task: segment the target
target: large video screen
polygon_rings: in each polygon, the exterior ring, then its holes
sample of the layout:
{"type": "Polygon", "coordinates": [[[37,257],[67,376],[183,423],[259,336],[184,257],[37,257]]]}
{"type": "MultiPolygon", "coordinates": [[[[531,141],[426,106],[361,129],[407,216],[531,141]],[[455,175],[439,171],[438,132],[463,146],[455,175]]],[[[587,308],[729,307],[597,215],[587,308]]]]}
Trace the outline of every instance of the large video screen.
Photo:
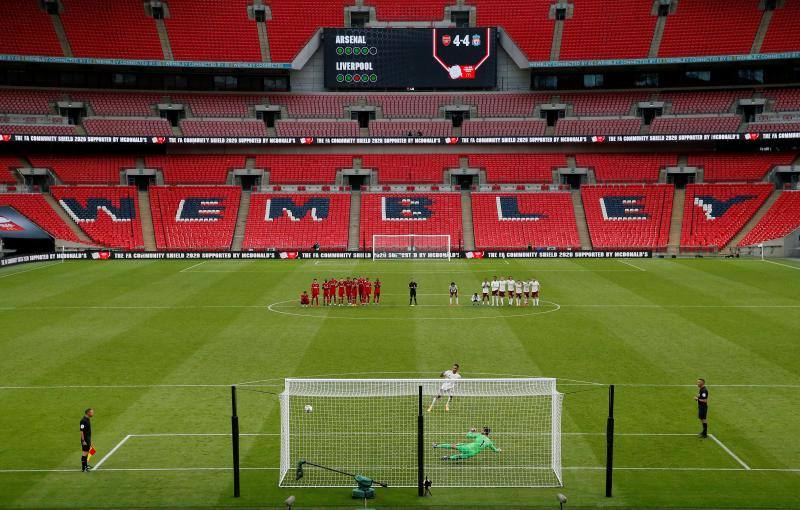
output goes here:
{"type": "Polygon", "coordinates": [[[346,29],[326,28],[323,33],[324,39],[325,86],[330,89],[391,89],[416,88],[490,88],[496,86],[496,51],[495,28],[454,28],[346,29]]]}

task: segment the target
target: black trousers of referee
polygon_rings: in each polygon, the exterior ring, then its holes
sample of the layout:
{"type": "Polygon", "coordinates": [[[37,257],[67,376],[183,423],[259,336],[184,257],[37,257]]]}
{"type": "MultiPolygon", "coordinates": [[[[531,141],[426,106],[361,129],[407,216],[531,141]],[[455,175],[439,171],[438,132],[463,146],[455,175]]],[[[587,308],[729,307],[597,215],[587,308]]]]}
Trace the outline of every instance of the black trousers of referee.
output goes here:
{"type": "Polygon", "coordinates": [[[417,300],[416,296],[417,296],[416,290],[411,290],[410,293],[409,301],[409,305],[411,305],[413,300],[413,304],[415,305],[417,304],[417,300]]]}

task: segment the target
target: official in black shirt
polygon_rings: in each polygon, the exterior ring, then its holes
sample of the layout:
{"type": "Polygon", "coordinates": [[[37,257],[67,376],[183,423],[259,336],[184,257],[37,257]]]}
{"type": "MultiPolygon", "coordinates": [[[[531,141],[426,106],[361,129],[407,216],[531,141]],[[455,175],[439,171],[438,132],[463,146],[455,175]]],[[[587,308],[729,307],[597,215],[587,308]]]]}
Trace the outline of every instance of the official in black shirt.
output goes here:
{"type": "Polygon", "coordinates": [[[88,408],[80,421],[81,449],[82,452],[81,457],[81,461],[82,471],[86,472],[93,468],[87,462],[88,454],[92,446],[92,440],[91,419],[94,414],[93,408],[88,408]]]}
{"type": "Polygon", "coordinates": [[[417,282],[416,282],[412,279],[408,285],[409,289],[409,305],[414,307],[417,303],[417,282]],[[413,305],[412,303],[413,300],[413,305]]]}
{"type": "Polygon", "coordinates": [[[697,380],[696,384],[699,389],[698,395],[694,397],[698,404],[698,417],[702,424],[702,431],[697,435],[700,437],[705,439],[708,435],[708,426],[707,422],[708,406],[708,389],[705,384],[705,380],[701,378],[697,380]]]}

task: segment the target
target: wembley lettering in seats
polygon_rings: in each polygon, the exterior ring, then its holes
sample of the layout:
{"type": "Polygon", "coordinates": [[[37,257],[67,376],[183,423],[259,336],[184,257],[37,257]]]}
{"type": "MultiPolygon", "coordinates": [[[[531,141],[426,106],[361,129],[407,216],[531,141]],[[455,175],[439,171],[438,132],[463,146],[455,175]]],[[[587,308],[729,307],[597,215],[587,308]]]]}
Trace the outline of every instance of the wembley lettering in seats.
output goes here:
{"type": "Polygon", "coordinates": [[[223,218],[223,214],[225,210],[225,206],[223,205],[224,199],[220,198],[191,198],[182,199],[177,210],[175,220],[179,222],[217,221],[223,218]]]}
{"type": "Polygon", "coordinates": [[[711,196],[701,195],[703,196],[696,196],[694,200],[694,205],[702,209],[705,215],[708,220],[714,220],[721,217],[733,206],[756,198],[756,195],[741,195],[733,197],[728,200],[717,199],[711,196]]]}
{"type": "Polygon", "coordinates": [[[313,221],[321,221],[328,218],[330,199],[320,197],[310,198],[299,206],[292,198],[284,197],[278,197],[267,200],[265,212],[265,221],[271,221],[285,217],[293,221],[299,221],[309,215],[313,221]]]}
{"type": "Polygon", "coordinates": [[[605,196],[600,198],[600,202],[603,218],[606,220],[645,220],[649,218],[648,214],[644,212],[645,209],[644,196],[631,196],[605,196]]]}
{"type": "Polygon", "coordinates": [[[502,221],[538,221],[548,216],[544,214],[532,212],[528,213],[524,213],[520,212],[519,201],[518,197],[512,196],[498,196],[496,199],[498,219],[502,221]]]}
{"type": "Polygon", "coordinates": [[[72,198],[62,198],[59,202],[74,221],[79,223],[96,221],[101,212],[105,214],[115,222],[131,221],[136,218],[135,206],[133,198],[119,198],[119,205],[115,205],[111,200],[104,198],[88,198],[85,205],[82,205],[79,200],[72,198]]]}
{"type": "Polygon", "coordinates": [[[382,219],[386,221],[424,221],[430,218],[433,214],[431,208],[433,202],[430,198],[424,197],[382,197],[382,219]]]}

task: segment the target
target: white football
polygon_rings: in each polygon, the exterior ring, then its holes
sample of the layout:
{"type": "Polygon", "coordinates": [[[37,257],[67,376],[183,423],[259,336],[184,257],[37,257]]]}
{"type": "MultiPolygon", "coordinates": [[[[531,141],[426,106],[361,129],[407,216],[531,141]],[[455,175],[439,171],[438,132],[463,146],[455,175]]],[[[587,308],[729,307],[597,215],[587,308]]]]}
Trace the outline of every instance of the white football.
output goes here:
{"type": "Polygon", "coordinates": [[[305,405],[304,410],[307,413],[312,413],[313,411],[313,407],[310,405],[305,405]]]}

